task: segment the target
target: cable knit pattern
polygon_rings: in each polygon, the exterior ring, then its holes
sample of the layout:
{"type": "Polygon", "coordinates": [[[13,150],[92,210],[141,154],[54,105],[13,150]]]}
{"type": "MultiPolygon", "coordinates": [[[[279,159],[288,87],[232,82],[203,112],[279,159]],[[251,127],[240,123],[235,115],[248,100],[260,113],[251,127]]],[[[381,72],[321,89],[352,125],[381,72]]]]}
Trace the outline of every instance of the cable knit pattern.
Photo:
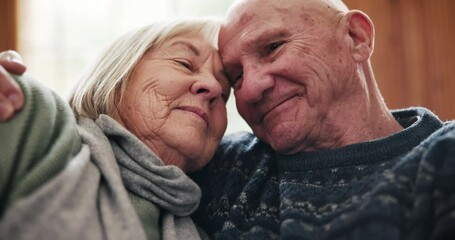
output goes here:
{"type": "Polygon", "coordinates": [[[195,214],[196,221],[213,237],[220,239],[454,239],[455,229],[455,122],[441,123],[431,112],[422,108],[411,108],[392,112],[396,119],[407,127],[403,131],[382,139],[352,145],[336,149],[313,152],[306,152],[290,156],[275,154],[272,149],[249,133],[241,133],[228,136],[223,141],[212,162],[202,171],[192,176],[200,185],[203,192],[202,206],[195,214]],[[405,123],[411,119],[416,119],[409,127],[405,123]]]}

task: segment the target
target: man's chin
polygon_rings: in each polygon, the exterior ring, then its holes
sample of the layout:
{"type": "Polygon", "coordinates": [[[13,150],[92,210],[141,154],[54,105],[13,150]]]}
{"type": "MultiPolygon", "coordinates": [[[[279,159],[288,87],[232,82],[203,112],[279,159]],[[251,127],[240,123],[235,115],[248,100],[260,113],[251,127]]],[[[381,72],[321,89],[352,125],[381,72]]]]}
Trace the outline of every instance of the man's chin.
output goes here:
{"type": "Polygon", "coordinates": [[[299,152],[297,147],[296,147],[294,142],[273,142],[275,143],[271,143],[271,147],[278,153],[284,155],[291,155],[295,154],[299,152]]]}
{"type": "Polygon", "coordinates": [[[291,155],[296,153],[299,152],[297,141],[298,143],[298,141],[294,136],[292,132],[288,132],[284,131],[283,132],[273,133],[268,134],[255,133],[258,138],[267,143],[272,147],[272,149],[278,153],[285,155],[291,155]]]}

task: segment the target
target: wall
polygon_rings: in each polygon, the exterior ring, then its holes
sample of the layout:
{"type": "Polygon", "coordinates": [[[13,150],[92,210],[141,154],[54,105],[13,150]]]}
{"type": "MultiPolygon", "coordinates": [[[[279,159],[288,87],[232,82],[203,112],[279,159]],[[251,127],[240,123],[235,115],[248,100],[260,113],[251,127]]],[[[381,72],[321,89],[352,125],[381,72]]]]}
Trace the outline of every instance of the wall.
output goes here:
{"type": "Polygon", "coordinates": [[[17,40],[16,27],[16,0],[0,0],[0,51],[11,49],[16,49],[17,43],[16,38],[17,40]]]}
{"type": "Polygon", "coordinates": [[[372,1],[358,0],[345,0],[344,2],[352,9],[358,9],[367,13],[375,24],[376,32],[376,42],[372,60],[378,84],[389,107],[398,108],[409,106],[424,106],[432,110],[444,120],[455,119],[455,18],[455,0],[376,0],[372,1]]]}

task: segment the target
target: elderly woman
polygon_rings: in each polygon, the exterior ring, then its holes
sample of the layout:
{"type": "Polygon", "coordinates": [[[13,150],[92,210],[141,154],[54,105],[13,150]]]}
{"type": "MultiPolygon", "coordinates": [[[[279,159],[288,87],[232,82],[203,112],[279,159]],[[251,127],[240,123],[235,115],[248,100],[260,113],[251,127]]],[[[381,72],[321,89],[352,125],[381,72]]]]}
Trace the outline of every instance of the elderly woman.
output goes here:
{"type": "Polygon", "coordinates": [[[1,205],[0,239],[199,239],[200,233],[189,217],[199,204],[200,188],[184,173],[199,169],[210,160],[225,130],[227,121],[225,103],[229,95],[230,87],[224,75],[220,59],[215,47],[219,24],[215,21],[193,19],[163,23],[156,23],[125,35],[112,44],[81,80],[71,95],[69,106],[54,93],[25,76],[16,78],[24,93],[26,101],[24,107],[11,121],[0,123],[0,196],[1,205]]]}

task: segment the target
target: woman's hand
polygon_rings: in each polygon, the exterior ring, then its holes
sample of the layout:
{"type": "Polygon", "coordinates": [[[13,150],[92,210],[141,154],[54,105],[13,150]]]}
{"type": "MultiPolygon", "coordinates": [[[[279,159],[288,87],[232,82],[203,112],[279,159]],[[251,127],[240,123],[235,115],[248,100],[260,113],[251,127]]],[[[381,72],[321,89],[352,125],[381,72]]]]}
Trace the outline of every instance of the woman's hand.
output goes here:
{"type": "Polygon", "coordinates": [[[22,108],[24,104],[24,96],[21,88],[10,75],[8,72],[13,73],[11,74],[21,75],[25,72],[26,68],[23,64],[21,56],[17,52],[9,50],[11,51],[5,51],[0,53],[0,121],[4,121],[9,119],[14,116],[14,114],[22,108]]]}

